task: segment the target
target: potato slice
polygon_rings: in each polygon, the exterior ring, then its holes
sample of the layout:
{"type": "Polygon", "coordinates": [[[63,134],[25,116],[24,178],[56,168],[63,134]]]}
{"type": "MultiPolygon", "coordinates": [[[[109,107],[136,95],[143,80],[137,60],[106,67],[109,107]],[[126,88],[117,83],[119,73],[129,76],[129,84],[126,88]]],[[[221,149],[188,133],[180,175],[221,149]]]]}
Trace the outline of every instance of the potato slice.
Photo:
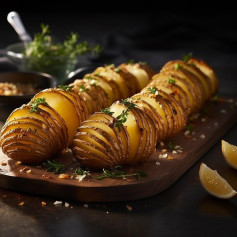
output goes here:
{"type": "MultiPolygon", "coordinates": [[[[161,74],[159,73],[154,76],[152,80],[149,84],[150,87],[154,87],[158,89],[159,90],[161,90],[172,96],[180,103],[187,114],[190,114],[191,107],[191,103],[188,96],[186,91],[184,91],[184,89],[175,83],[169,83],[169,77],[168,79],[167,75],[161,74]]],[[[144,89],[140,92],[142,93],[145,89],[144,89]]]]}
{"type": "Polygon", "coordinates": [[[84,140],[80,140],[79,135],[80,137],[80,133],[81,132],[77,133],[73,141],[73,150],[72,150],[75,157],[80,161],[82,165],[93,168],[98,169],[108,167],[113,167],[114,163],[114,160],[110,153],[105,154],[99,150],[96,146],[84,140]]]}
{"type": "Polygon", "coordinates": [[[163,140],[163,138],[165,137],[164,130],[165,132],[164,125],[165,123],[163,119],[160,115],[155,109],[154,107],[153,107],[148,103],[144,100],[139,97],[139,94],[137,98],[137,96],[132,97],[132,101],[135,103],[138,108],[142,110],[151,117],[155,124],[157,132],[157,142],[163,140]]]}
{"type": "Polygon", "coordinates": [[[201,71],[194,65],[193,64],[189,64],[181,60],[175,60],[171,61],[166,64],[165,64],[163,68],[177,68],[177,65],[179,65],[179,67],[184,68],[188,71],[190,72],[198,78],[204,87],[205,93],[205,101],[207,101],[210,97],[212,90],[212,86],[210,78],[201,71]]]}
{"type": "Polygon", "coordinates": [[[129,97],[129,92],[125,82],[125,80],[120,74],[116,72],[116,68],[113,66],[107,66],[103,67],[98,67],[94,72],[94,74],[98,74],[99,75],[106,78],[109,81],[113,81],[117,84],[119,93],[119,99],[124,99],[128,97],[129,97]]]}
{"type": "Polygon", "coordinates": [[[140,86],[136,77],[127,70],[126,67],[124,67],[120,65],[118,68],[119,69],[118,72],[124,79],[129,92],[129,96],[131,96],[136,93],[138,93],[140,90],[140,86]]]}
{"type": "Polygon", "coordinates": [[[56,110],[59,114],[64,120],[68,129],[68,143],[69,147],[71,145],[74,134],[77,128],[80,124],[80,119],[77,114],[73,101],[66,96],[61,93],[56,89],[45,89],[34,96],[32,100],[33,101],[38,98],[45,98],[47,103],[56,110]]]}
{"type": "Polygon", "coordinates": [[[150,79],[149,75],[148,74],[140,65],[141,64],[135,63],[137,64],[131,63],[127,63],[129,64],[122,64],[118,67],[120,68],[124,68],[130,73],[135,76],[139,85],[139,90],[143,89],[149,83],[150,79]]]}
{"type": "Polygon", "coordinates": [[[217,76],[213,69],[204,61],[200,59],[196,58],[193,58],[189,59],[188,63],[194,65],[207,76],[211,79],[212,96],[216,94],[219,88],[219,82],[217,78],[217,76]]]}
{"type": "MultiPolygon", "coordinates": [[[[23,105],[23,106],[14,110],[9,116],[7,120],[7,122],[12,121],[18,119],[18,121],[25,118],[30,118],[29,123],[31,119],[32,121],[36,120],[36,119],[41,121],[44,126],[46,126],[47,125],[52,131],[54,138],[55,136],[54,140],[57,141],[57,147],[61,148],[64,147],[65,147],[65,142],[67,142],[67,136],[61,128],[60,130],[60,125],[58,125],[55,121],[56,116],[52,116],[51,114],[46,111],[43,110],[39,107],[37,111],[37,112],[32,113],[28,112],[32,109],[31,108],[29,105],[23,105]]],[[[44,105],[39,105],[42,107],[51,107],[44,105]]]]}
{"type": "Polygon", "coordinates": [[[89,120],[87,120],[80,128],[80,132],[83,132],[88,133],[94,136],[95,139],[94,140],[97,145],[103,147],[105,153],[110,152],[112,152],[116,160],[120,160],[122,156],[122,155],[119,144],[117,138],[113,136],[114,132],[113,131],[108,125],[108,124],[99,120],[93,120],[95,121],[89,120]]]}
{"type": "MultiPolygon", "coordinates": [[[[123,124],[123,126],[127,129],[129,137],[132,142],[133,146],[130,147],[129,155],[127,159],[127,163],[128,162],[132,161],[134,157],[137,152],[138,144],[140,143],[141,137],[141,132],[139,127],[138,122],[136,118],[133,114],[131,110],[129,110],[127,116],[126,115],[126,120],[123,124]]],[[[118,103],[113,103],[110,108],[111,108],[110,111],[113,112],[114,112],[113,117],[115,117],[119,116],[124,113],[123,112],[127,110],[127,108],[124,104],[118,103]]]]}

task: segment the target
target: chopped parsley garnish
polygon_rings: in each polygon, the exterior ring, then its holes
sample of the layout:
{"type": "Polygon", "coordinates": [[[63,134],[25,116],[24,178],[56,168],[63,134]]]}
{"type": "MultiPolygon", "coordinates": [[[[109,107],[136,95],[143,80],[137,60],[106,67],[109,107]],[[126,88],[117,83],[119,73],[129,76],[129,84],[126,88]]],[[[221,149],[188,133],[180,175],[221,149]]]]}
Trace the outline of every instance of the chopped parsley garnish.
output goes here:
{"type": "Polygon", "coordinates": [[[73,91],[72,90],[73,86],[65,85],[58,85],[58,89],[59,88],[67,92],[73,91]]]}
{"type": "Polygon", "coordinates": [[[114,68],[116,66],[113,64],[106,64],[107,67],[114,68]]]}
{"type": "Polygon", "coordinates": [[[154,94],[158,91],[156,87],[149,87],[148,90],[151,94],[154,94]]]}
{"type": "Polygon", "coordinates": [[[183,54],[182,57],[183,61],[187,63],[193,56],[193,53],[191,52],[186,55],[183,54]]]}
{"type": "Polygon", "coordinates": [[[84,84],[80,85],[80,92],[85,92],[87,90],[85,86],[83,85],[84,84]]]}
{"type": "Polygon", "coordinates": [[[95,73],[92,75],[96,76],[100,76],[100,73],[95,73]]]}
{"type": "Polygon", "coordinates": [[[134,64],[134,60],[132,59],[131,59],[126,63],[130,64],[134,64]]]}
{"type": "Polygon", "coordinates": [[[36,98],[36,99],[32,101],[30,105],[31,109],[28,111],[31,113],[33,113],[37,111],[39,105],[42,104],[47,105],[46,98],[36,98]]]}
{"type": "Polygon", "coordinates": [[[127,106],[128,106],[128,109],[132,109],[136,107],[136,104],[132,103],[130,98],[128,98],[123,100],[122,99],[122,103],[127,106]]]}
{"type": "Polygon", "coordinates": [[[90,76],[86,76],[85,79],[89,80],[91,85],[96,86],[97,86],[98,80],[97,80],[90,76]]]}
{"type": "Polygon", "coordinates": [[[114,71],[117,72],[117,73],[122,71],[121,68],[117,67],[117,69],[116,67],[114,71]]]}
{"type": "Polygon", "coordinates": [[[168,81],[169,84],[176,84],[176,80],[172,78],[169,78],[168,81]]]}
{"type": "Polygon", "coordinates": [[[175,64],[175,69],[178,70],[182,68],[182,65],[178,63],[175,64]]]}
{"type": "Polygon", "coordinates": [[[102,112],[109,115],[113,115],[113,113],[115,113],[110,111],[111,108],[110,107],[106,108],[100,111],[102,112]]]}

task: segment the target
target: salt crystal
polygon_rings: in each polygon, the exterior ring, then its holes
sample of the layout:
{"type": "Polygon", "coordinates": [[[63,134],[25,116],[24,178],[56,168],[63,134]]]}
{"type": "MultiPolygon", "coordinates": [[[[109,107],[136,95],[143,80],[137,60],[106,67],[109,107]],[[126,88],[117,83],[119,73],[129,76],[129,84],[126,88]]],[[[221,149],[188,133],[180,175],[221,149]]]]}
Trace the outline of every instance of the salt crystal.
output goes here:
{"type": "Polygon", "coordinates": [[[62,206],[62,201],[55,201],[54,204],[56,207],[62,206]]]}

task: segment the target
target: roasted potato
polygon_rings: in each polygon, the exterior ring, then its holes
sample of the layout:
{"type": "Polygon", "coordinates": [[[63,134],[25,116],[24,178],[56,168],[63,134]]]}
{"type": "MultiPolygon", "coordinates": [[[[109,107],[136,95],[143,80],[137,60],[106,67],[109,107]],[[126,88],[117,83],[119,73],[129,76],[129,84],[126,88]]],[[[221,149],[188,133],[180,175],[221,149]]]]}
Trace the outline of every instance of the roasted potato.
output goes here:
{"type": "MultiPolygon", "coordinates": [[[[81,164],[90,168],[107,168],[127,164],[131,165],[142,162],[148,159],[155,149],[157,143],[175,135],[184,129],[190,116],[198,111],[218,90],[218,81],[214,72],[204,61],[192,58],[187,62],[179,60],[174,60],[167,63],[162,68],[160,72],[154,75],[148,85],[143,88],[140,92],[124,100],[117,101],[105,110],[90,116],[77,130],[73,139],[72,148],[73,154],[81,164]]],[[[146,76],[142,71],[140,74],[140,68],[131,68],[130,65],[121,65],[121,67],[137,75],[137,81],[139,86],[144,86],[142,83],[146,81],[146,76]]]]}
{"type": "MultiPolygon", "coordinates": [[[[16,109],[11,113],[1,131],[0,144],[3,152],[10,158],[21,161],[25,163],[37,163],[51,158],[56,154],[66,148],[72,146],[72,142],[76,129],[93,113],[107,107],[117,100],[124,99],[140,91],[141,87],[146,85],[155,73],[149,66],[138,63],[133,64],[129,64],[129,71],[125,68],[127,64],[123,64],[117,67],[113,65],[108,65],[98,68],[90,74],[86,74],[82,79],[78,79],[66,87],[46,89],[37,93],[28,104],[16,109]]],[[[126,159],[125,155],[128,151],[130,142],[128,142],[129,136],[127,130],[123,127],[121,133],[107,129],[106,125],[109,120],[107,115],[103,115],[98,121],[93,121],[93,116],[83,124],[83,130],[78,137],[81,147],[75,150],[80,150],[82,156],[91,158],[94,156],[108,162],[104,155],[106,151],[110,151],[109,154],[110,159],[109,163],[112,167],[112,164],[126,159]]],[[[140,125],[142,119],[137,119],[140,125]]]]}

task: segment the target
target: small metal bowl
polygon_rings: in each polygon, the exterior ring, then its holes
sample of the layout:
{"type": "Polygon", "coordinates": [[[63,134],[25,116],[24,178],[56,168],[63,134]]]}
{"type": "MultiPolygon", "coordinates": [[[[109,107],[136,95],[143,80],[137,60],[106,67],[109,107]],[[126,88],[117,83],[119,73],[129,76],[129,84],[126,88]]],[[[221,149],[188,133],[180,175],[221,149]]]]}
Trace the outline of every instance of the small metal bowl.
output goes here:
{"type": "MultiPolygon", "coordinates": [[[[16,72],[4,72],[0,73],[0,82],[2,83],[4,82],[16,84],[16,83],[25,84],[31,84],[39,91],[48,88],[52,88],[57,86],[57,79],[52,76],[48,74],[36,72],[26,72],[18,71],[16,72]]],[[[1,121],[5,120],[12,110],[16,108],[21,106],[21,105],[29,102],[34,95],[35,94],[29,94],[25,95],[0,95],[0,121],[1,121]]]]}

